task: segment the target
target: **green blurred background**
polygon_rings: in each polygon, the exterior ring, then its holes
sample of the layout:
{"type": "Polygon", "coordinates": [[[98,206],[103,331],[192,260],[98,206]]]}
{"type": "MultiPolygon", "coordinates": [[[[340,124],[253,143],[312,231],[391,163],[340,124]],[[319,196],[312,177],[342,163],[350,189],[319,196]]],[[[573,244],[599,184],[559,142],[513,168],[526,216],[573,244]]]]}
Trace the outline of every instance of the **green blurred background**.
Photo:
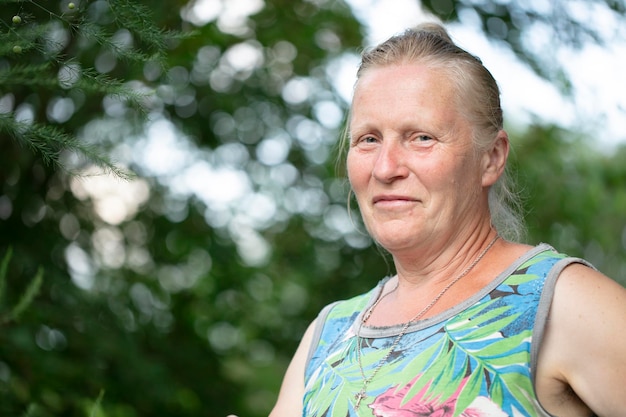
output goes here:
{"type": "MultiPolygon", "coordinates": [[[[346,62],[351,64],[366,43],[366,27],[343,0],[76,1],[0,1],[3,40],[0,51],[0,255],[5,260],[0,293],[0,416],[227,416],[257,417],[267,415],[275,400],[284,371],[306,326],[326,303],[363,292],[392,271],[391,264],[362,231],[354,202],[348,207],[345,174],[336,166],[337,144],[348,103],[336,83],[346,62]],[[42,139],[63,132],[135,174],[131,179],[101,173],[68,142],[51,145],[9,127],[14,120],[45,127],[42,139]],[[11,309],[28,297],[29,285],[41,267],[44,281],[28,307],[16,318],[11,309]],[[143,114],[122,98],[130,91],[142,92],[143,114]],[[76,80],[85,80],[104,87],[91,89],[76,80]]],[[[508,121],[514,148],[510,167],[522,194],[529,243],[548,242],[564,252],[586,258],[622,284],[626,283],[626,146],[618,144],[607,151],[601,128],[593,133],[536,119],[530,122],[508,121]]],[[[422,1],[421,8],[445,21],[474,25],[493,41],[510,49],[520,62],[557,87],[566,99],[575,89],[561,63],[529,46],[526,40],[540,24],[553,29],[555,37],[545,41],[557,48],[579,48],[592,44],[605,49],[613,40],[573,14],[570,2],[557,2],[545,13],[514,2],[441,1],[422,1]]],[[[624,1],[586,1],[575,2],[623,21],[624,1]]]]}

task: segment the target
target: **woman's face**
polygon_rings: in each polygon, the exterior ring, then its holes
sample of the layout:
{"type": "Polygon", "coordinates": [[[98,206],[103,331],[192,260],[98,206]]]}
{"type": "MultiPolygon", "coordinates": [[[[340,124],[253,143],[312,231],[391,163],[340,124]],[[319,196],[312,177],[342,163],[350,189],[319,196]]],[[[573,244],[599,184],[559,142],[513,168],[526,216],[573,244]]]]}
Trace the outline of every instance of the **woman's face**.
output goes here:
{"type": "Polygon", "coordinates": [[[472,142],[472,127],[458,109],[457,93],[452,83],[442,71],[417,64],[407,64],[370,69],[361,76],[355,88],[350,124],[350,147],[347,158],[348,175],[365,223],[373,238],[392,253],[403,250],[428,247],[437,239],[468,235],[488,213],[487,192],[483,184],[483,172],[484,160],[475,149],[472,142]]]}

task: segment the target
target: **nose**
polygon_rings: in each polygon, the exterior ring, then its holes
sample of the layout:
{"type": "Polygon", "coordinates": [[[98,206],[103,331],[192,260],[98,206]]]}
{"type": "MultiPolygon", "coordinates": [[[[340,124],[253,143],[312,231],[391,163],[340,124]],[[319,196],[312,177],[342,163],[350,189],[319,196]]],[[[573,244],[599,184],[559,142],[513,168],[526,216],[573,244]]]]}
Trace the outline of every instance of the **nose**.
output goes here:
{"type": "Polygon", "coordinates": [[[401,144],[395,141],[388,140],[382,142],[373,168],[372,175],[376,180],[385,183],[390,183],[399,179],[405,178],[409,175],[409,170],[406,164],[407,155],[401,144]]]}

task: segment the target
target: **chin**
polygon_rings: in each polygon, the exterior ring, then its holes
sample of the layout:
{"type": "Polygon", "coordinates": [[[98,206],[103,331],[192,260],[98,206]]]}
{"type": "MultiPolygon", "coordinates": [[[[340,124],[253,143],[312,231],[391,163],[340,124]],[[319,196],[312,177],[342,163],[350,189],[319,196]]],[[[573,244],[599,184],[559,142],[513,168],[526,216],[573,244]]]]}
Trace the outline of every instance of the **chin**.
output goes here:
{"type": "Polygon", "coordinates": [[[391,253],[402,251],[408,249],[415,246],[415,235],[400,240],[397,236],[391,237],[383,237],[375,238],[375,241],[386,250],[391,253]]]}
{"type": "Polygon", "coordinates": [[[407,224],[404,222],[393,222],[396,224],[388,224],[384,227],[368,228],[369,233],[376,242],[388,250],[395,248],[402,249],[409,247],[415,244],[417,239],[423,232],[423,228],[417,227],[407,224]]]}

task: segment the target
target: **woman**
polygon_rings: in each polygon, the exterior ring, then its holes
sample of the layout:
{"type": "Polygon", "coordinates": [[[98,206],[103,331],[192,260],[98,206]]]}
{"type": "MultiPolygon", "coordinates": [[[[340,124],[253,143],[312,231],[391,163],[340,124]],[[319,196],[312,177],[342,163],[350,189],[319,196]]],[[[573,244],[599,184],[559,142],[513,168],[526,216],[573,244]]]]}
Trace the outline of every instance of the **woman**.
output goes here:
{"type": "Polygon", "coordinates": [[[347,163],[348,176],[366,226],[373,239],[392,255],[397,274],[383,280],[367,294],[329,305],[309,327],[289,367],[272,417],[317,416],[592,416],[625,416],[626,332],[621,331],[626,321],[626,290],[579,259],[568,258],[544,244],[533,247],[506,240],[500,234],[510,235],[506,227],[517,224],[506,205],[507,187],[503,175],[510,145],[503,127],[498,86],[479,60],[453,44],[443,27],[431,23],[392,38],[363,55],[354,94],[349,125],[347,163]]]}

